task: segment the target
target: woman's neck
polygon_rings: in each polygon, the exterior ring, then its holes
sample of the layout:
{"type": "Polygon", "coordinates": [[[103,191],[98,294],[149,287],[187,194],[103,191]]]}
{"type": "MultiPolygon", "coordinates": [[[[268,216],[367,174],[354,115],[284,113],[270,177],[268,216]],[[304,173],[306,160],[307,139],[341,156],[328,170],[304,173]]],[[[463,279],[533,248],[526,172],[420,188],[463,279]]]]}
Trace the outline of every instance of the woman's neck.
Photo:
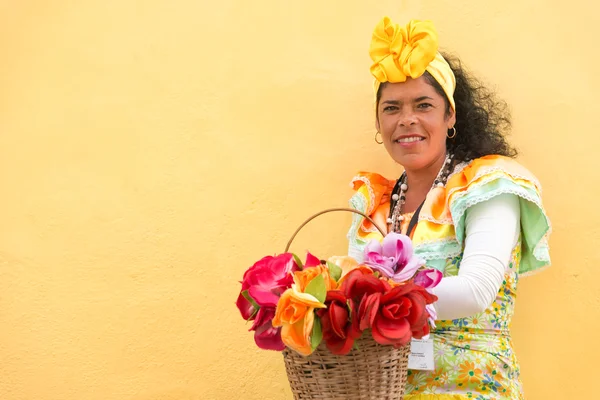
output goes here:
{"type": "Polygon", "coordinates": [[[445,161],[445,153],[441,157],[432,162],[429,166],[415,170],[406,169],[407,184],[408,188],[406,195],[406,201],[404,207],[404,212],[413,212],[424,201],[445,161]]]}

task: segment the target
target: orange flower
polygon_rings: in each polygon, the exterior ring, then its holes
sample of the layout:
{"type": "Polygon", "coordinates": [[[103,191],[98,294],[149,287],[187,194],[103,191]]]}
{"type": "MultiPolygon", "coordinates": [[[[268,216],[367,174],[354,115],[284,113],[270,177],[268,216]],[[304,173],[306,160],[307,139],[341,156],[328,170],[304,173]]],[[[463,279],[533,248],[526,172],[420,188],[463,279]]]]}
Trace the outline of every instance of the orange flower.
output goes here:
{"type": "Polygon", "coordinates": [[[482,379],[482,370],[478,368],[475,368],[475,363],[467,361],[460,365],[460,370],[458,378],[461,381],[468,383],[479,383],[482,379]]]}
{"type": "Polygon", "coordinates": [[[314,318],[314,309],[310,308],[310,312],[306,314],[304,319],[299,321],[294,324],[283,324],[281,332],[282,341],[290,348],[302,355],[307,356],[311,354],[313,350],[311,344],[310,336],[313,328],[314,318]]]}
{"type": "Polygon", "coordinates": [[[494,364],[493,362],[488,362],[486,365],[486,373],[492,375],[492,377],[496,380],[501,381],[503,378],[502,368],[501,365],[494,364]]]}
{"type": "Polygon", "coordinates": [[[316,297],[309,293],[305,293],[307,286],[317,277],[322,275],[325,286],[325,292],[335,289],[337,285],[335,281],[329,274],[327,267],[320,265],[310,267],[306,267],[304,270],[295,272],[293,277],[294,283],[292,287],[284,292],[279,299],[272,323],[274,327],[282,326],[281,333],[281,337],[283,342],[286,346],[303,355],[308,355],[312,353],[311,338],[315,315],[315,308],[326,308],[326,305],[319,301],[316,297]]]}
{"type": "Polygon", "coordinates": [[[358,267],[358,262],[354,258],[347,256],[331,256],[327,261],[334,264],[342,269],[342,277],[352,270],[358,267]]]}
{"type": "Polygon", "coordinates": [[[314,320],[314,312],[315,308],[325,308],[325,305],[317,300],[314,296],[306,293],[299,292],[296,284],[290,289],[286,290],[279,299],[274,317],[272,323],[274,327],[282,326],[281,335],[283,343],[290,348],[303,355],[309,355],[312,351],[310,336],[312,332],[314,320]]]}
{"type": "Polygon", "coordinates": [[[427,377],[426,382],[427,385],[430,386],[438,387],[443,386],[448,382],[448,371],[443,370],[445,369],[439,368],[441,369],[438,369],[427,377]]]}
{"type": "Polygon", "coordinates": [[[296,300],[292,295],[291,289],[288,289],[281,297],[278,303],[273,321],[274,326],[281,326],[284,324],[294,324],[304,319],[310,308],[315,309],[305,303],[296,300]]]}
{"type": "Polygon", "coordinates": [[[325,282],[326,290],[328,291],[336,288],[336,282],[330,277],[328,269],[322,265],[317,265],[319,266],[305,268],[304,270],[294,272],[294,281],[298,292],[304,292],[307,286],[316,276],[321,275],[323,276],[325,282]]]}

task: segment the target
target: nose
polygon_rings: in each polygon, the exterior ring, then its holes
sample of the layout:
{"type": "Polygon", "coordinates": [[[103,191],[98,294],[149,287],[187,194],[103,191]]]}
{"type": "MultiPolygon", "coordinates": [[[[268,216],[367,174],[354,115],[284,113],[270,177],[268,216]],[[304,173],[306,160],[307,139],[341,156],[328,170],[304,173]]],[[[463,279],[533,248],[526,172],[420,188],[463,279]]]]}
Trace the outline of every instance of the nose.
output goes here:
{"type": "Polygon", "coordinates": [[[411,110],[406,110],[401,113],[399,120],[398,118],[398,125],[404,127],[414,125],[418,122],[417,121],[415,113],[411,110]]]}

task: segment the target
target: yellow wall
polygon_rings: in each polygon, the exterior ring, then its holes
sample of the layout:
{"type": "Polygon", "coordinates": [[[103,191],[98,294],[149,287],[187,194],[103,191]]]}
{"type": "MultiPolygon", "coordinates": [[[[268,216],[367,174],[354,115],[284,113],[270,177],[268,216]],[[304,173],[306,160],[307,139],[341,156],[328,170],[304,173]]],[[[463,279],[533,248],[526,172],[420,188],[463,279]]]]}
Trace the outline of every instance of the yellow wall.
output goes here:
{"type": "MultiPolygon", "coordinates": [[[[291,232],[307,215],[325,208],[347,204],[349,179],[358,169],[377,170],[394,177],[399,171],[373,139],[372,97],[367,48],[373,26],[384,13],[402,21],[414,16],[436,21],[443,46],[456,52],[510,102],[514,113],[514,141],[522,151],[521,161],[535,171],[545,186],[544,200],[556,229],[551,241],[554,266],[542,274],[522,281],[513,332],[529,400],[586,398],[596,379],[600,317],[598,229],[600,219],[595,202],[600,137],[596,124],[600,112],[597,44],[600,6],[588,1],[507,0],[490,2],[470,1],[233,1],[30,0],[0,2],[0,400],[93,400],[290,399],[280,354],[257,350],[234,305],[241,275],[250,263],[268,253],[281,252],[291,232]]],[[[299,252],[309,247],[320,256],[344,253],[344,234],[349,215],[326,216],[301,235],[294,249],[299,252]]]]}

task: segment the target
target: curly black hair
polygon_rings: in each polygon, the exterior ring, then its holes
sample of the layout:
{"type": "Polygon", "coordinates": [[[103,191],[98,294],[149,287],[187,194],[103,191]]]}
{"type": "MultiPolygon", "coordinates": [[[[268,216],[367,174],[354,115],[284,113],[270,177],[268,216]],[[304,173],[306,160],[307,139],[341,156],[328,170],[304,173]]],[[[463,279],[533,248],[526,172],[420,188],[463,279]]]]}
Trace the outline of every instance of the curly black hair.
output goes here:
{"type": "MultiPolygon", "coordinates": [[[[456,122],[455,126],[457,134],[454,138],[448,138],[446,142],[448,151],[453,154],[456,162],[468,161],[488,155],[501,155],[509,157],[516,157],[519,152],[507,142],[505,135],[510,132],[511,124],[510,112],[506,102],[498,98],[495,93],[487,88],[466,69],[457,57],[443,52],[443,57],[447,60],[456,78],[456,85],[454,96],[456,111],[456,122]]],[[[449,116],[451,107],[442,86],[426,71],[423,75],[429,84],[444,98],[446,105],[446,112],[449,116]]],[[[377,107],[381,96],[381,92],[385,84],[381,84],[377,93],[377,107]]]]}

